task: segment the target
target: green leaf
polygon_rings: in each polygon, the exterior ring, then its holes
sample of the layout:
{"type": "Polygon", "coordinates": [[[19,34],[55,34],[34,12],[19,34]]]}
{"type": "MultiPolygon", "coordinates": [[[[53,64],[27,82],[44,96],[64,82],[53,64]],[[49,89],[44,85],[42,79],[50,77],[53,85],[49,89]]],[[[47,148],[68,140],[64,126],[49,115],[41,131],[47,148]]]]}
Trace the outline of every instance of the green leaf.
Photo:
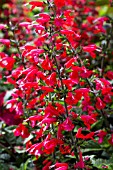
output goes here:
{"type": "MultiPolygon", "coordinates": [[[[26,162],[21,164],[20,168],[17,170],[30,170],[34,169],[34,166],[33,161],[30,157],[29,160],[28,158],[26,162]]],[[[33,159],[36,160],[36,159],[37,158],[33,159]]]]}
{"type": "Polygon", "coordinates": [[[16,138],[13,133],[10,133],[6,132],[5,139],[7,142],[7,143],[11,144],[9,145],[15,144],[16,140],[16,138]]]}
{"type": "Polygon", "coordinates": [[[108,5],[109,4],[109,0],[96,0],[96,5],[98,6],[102,6],[107,4],[108,5]]]}
{"type": "Polygon", "coordinates": [[[33,135],[30,134],[30,136],[24,140],[24,144],[25,144],[34,137],[33,136],[33,135]]]}
{"type": "Polygon", "coordinates": [[[12,131],[17,127],[15,125],[11,126],[5,127],[5,131],[9,132],[10,133],[14,132],[12,131]]]}
{"type": "Polygon", "coordinates": [[[91,126],[91,130],[94,131],[95,131],[102,128],[103,123],[103,119],[101,119],[99,120],[93,124],[91,126]]]}
{"type": "Polygon", "coordinates": [[[10,155],[6,153],[2,153],[4,154],[0,154],[0,159],[7,161],[10,159],[10,155]]]}
{"type": "Polygon", "coordinates": [[[4,163],[0,163],[0,170],[9,170],[9,169],[8,165],[4,163]]]}
{"type": "Polygon", "coordinates": [[[18,153],[25,153],[26,152],[25,148],[19,149],[18,146],[15,146],[15,151],[18,153]]]}

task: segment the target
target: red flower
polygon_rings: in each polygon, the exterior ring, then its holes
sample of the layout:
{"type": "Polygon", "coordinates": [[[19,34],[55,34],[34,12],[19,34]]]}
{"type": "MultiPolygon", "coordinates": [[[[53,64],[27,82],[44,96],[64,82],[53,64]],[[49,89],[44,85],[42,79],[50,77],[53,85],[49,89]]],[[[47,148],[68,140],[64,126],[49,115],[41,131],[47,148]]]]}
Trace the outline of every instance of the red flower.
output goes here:
{"type": "Polygon", "coordinates": [[[112,88],[113,87],[103,87],[102,89],[102,93],[103,95],[108,94],[111,92],[112,88]]]}
{"type": "Polygon", "coordinates": [[[32,24],[32,26],[36,29],[36,33],[39,33],[37,34],[42,35],[42,33],[43,33],[45,29],[44,26],[43,26],[39,24],[32,24]]]}
{"type": "Polygon", "coordinates": [[[8,26],[4,24],[0,24],[0,30],[4,29],[8,26]]]}
{"type": "Polygon", "coordinates": [[[72,67],[74,64],[75,63],[77,62],[77,58],[75,57],[73,58],[72,58],[68,61],[65,63],[65,67],[68,68],[72,67]]]}
{"type": "Polygon", "coordinates": [[[107,78],[110,78],[108,79],[113,80],[113,71],[108,71],[106,74],[107,78]]]}
{"type": "Polygon", "coordinates": [[[2,92],[1,94],[0,92],[0,107],[3,106],[4,98],[6,94],[6,92],[2,92]]]}
{"type": "Polygon", "coordinates": [[[59,111],[53,106],[52,105],[51,103],[49,104],[48,105],[45,109],[45,116],[52,116],[50,117],[54,116],[58,116],[59,115],[59,111]]]}
{"type": "Polygon", "coordinates": [[[31,145],[31,147],[26,150],[30,152],[29,153],[36,156],[40,156],[43,152],[42,150],[43,144],[43,142],[39,143],[37,143],[33,145],[31,145]]]}
{"type": "Polygon", "coordinates": [[[46,78],[45,81],[48,86],[53,86],[57,84],[56,73],[57,72],[54,72],[46,78]]]}
{"type": "Polygon", "coordinates": [[[58,8],[63,8],[61,7],[65,6],[65,0],[60,1],[62,0],[54,0],[55,6],[58,8]]]}
{"type": "Polygon", "coordinates": [[[71,30],[63,30],[59,31],[62,32],[60,33],[66,35],[70,42],[71,42],[72,39],[73,41],[73,37],[76,41],[80,40],[81,36],[73,31],[71,30]]]}
{"type": "Polygon", "coordinates": [[[66,163],[56,163],[55,166],[56,167],[55,170],[68,170],[68,164],[66,163]]]}
{"type": "Polygon", "coordinates": [[[89,134],[85,135],[84,135],[80,132],[82,132],[82,128],[83,127],[79,128],[77,134],[76,133],[76,138],[87,139],[93,139],[94,133],[95,132],[90,132],[89,134]]]}
{"type": "MultiPolygon", "coordinates": [[[[64,20],[60,17],[59,16],[55,18],[54,22],[55,26],[60,28],[63,24],[64,22],[64,20]]],[[[62,44],[61,45],[62,47],[62,44]]]]}
{"type": "Polygon", "coordinates": [[[111,134],[111,138],[107,141],[113,146],[113,134],[111,134]]]}
{"type": "Polygon", "coordinates": [[[35,127],[37,120],[39,122],[43,120],[43,116],[41,115],[33,115],[35,116],[31,116],[27,119],[26,120],[26,121],[30,121],[32,128],[35,127]]]}
{"type": "Polygon", "coordinates": [[[43,134],[45,130],[46,129],[42,128],[38,131],[34,132],[34,133],[36,136],[35,140],[37,140],[42,137],[43,137],[43,134]]]}
{"type": "Polygon", "coordinates": [[[31,23],[29,22],[23,22],[19,23],[20,28],[21,27],[25,27],[26,29],[26,33],[29,34],[30,34],[30,29],[31,23]]]}
{"type": "Polygon", "coordinates": [[[17,125],[19,126],[14,130],[14,135],[17,136],[22,136],[20,137],[25,138],[29,137],[30,134],[29,134],[28,130],[25,125],[21,124],[17,125]]]}
{"type": "Polygon", "coordinates": [[[55,122],[56,122],[57,119],[56,118],[52,118],[46,117],[39,123],[42,124],[48,124],[49,125],[55,122]]]}
{"type": "Polygon", "coordinates": [[[79,75],[81,68],[77,66],[75,66],[72,68],[72,72],[70,74],[70,79],[74,84],[78,84],[79,83],[79,79],[80,79],[79,75]]]}
{"type": "Polygon", "coordinates": [[[29,22],[22,22],[18,24],[20,25],[18,26],[26,27],[26,28],[30,25],[32,24],[29,22]]]}
{"type": "Polygon", "coordinates": [[[44,170],[50,170],[50,168],[49,168],[52,163],[52,161],[49,161],[47,160],[43,162],[43,164],[47,164],[41,169],[44,170]]]}
{"type": "Polygon", "coordinates": [[[92,57],[92,58],[96,58],[96,56],[94,52],[95,51],[100,51],[98,52],[102,51],[98,48],[100,47],[98,47],[94,44],[90,44],[92,45],[84,46],[83,49],[85,52],[89,52],[92,57]]]}
{"type": "Polygon", "coordinates": [[[8,39],[0,39],[0,43],[1,43],[7,46],[8,47],[10,47],[10,40],[8,39]]]}
{"type": "Polygon", "coordinates": [[[52,62],[48,57],[47,55],[44,61],[43,59],[43,61],[41,65],[44,70],[51,70],[53,66],[52,63],[52,62]]]}
{"type": "Polygon", "coordinates": [[[15,59],[11,57],[5,57],[1,59],[0,62],[0,66],[7,69],[8,70],[12,70],[13,67],[15,62],[15,59]]]}
{"type": "Polygon", "coordinates": [[[18,116],[17,118],[16,113],[15,111],[11,111],[8,109],[4,109],[2,112],[0,107],[0,120],[4,121],[8,126],[12,125],[16,125],[20,124],[23,120],[18,116]]]}
{"type": "Polygon", "coordinates": [[[96,122],[96,120],[93,116],[87,115],[82,115],[81,118],[85,125],[87,126],[88,130],[90,130],[90,125],[91,125],[96,122]]]}
{"type": "Polygon", "coordinates": [[[59,146],[61,147],[59,148],[62,155],[63,154],[71,154],[71,147],[68,145],[63,145],[65,144],[59,146]]]}
{"type": "Polygon", "coordinates": [[[103,141],[105,136],[106,136],[107,132],[103,131],[104,130],[99,130],[98,134],[97,135],[99,138],[98,142],[100,145],[103,141]]]}
{"type": "Polygon", "coordinates": [[[53,92],[54,92],[54,89],[50,87],[46,86],[42,86],[41,89],[42,90],[48,92],[46,93],[53,92]]]}
{"type": "Polygon", "coordinates": [[[61,125],[63,130],[68,131],[72,131],[74,127],[74,125],[70,119],[71,118],[67,118],[61,125]]]}
{"type": "Polygon", "coordinates": [[[64,79],[63,82],[63,84],[67,86],[68,90],[72,90],[72,88],[75,84],[74,80],[73,82],[69,77],[68,79],[64,79]]]}
{"type": "Polygon", "coordinates": [[[50,140],[46,139],[48,140],[45,139],[44,143],[43,147],[44,145],[44,153],[49,154],[53,153],[55,149],[55,147],[59,144],[63,143],[61,140],[53,138],[54,139],[48,139],[50,140]]]}
{"type": "Polygon", "coordinates": [[[32,5],[31,10],[32,10],[36,7],[44,7],[44,3],[40,1],[32,1],[28,3],[31,5],[32,5]]]}
{"type": "MultiPolygon", "coordinates": [[[[67,96],[65,101],[66,101],[67,104],[74,105],[78,103],[79,99],[76,98],[75,95],[72,94],[72,92],[68,92],[67,96]]],[[[81,100],[81,95],[80,98],[81,100]]]]}
{"type": "Polygon", "coordinates": [[[39,23],[39,24],[43,24],[49,22],[50,18],[50,15],[46,13],[40,13],[39,16],[41,18],[39,18],[35,21],[39,23]]]}
{"type": "Polygon", "coordinates": [[[97,97],[96,100],[96,108],[100,110],[105,108],[106,104],[99,98],[101,97],[97,97]]]}
{"type": "Polygon", "coordinates": [[[59,124],[57,132],[57,138],[59,139],[63,139],[62,129],[62,125],[60,124],[59,124]]]}

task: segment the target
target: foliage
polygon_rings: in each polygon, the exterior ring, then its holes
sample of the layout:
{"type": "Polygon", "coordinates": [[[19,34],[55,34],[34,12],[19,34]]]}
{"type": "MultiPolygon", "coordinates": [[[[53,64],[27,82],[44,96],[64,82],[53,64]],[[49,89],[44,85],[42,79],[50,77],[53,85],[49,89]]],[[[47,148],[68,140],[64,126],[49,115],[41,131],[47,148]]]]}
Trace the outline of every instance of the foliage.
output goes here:
{"type": "Polygon", "coordinates": [[[13,0],[1,3],[1,8],[0,41],[1,45],[0,60],[0,77],[1,81],[0,98],[0,118],[1,122],[0,151],[0,169],[28,170],[32,169],[43,170],[71,170],[75,169],[79,170],[83,169],[90,170],[90,169],[99,170],[106,169],[113,170],[113,115],[112,111],[113,107],[113,61],[112,57],[113,53],[113,23],[112,14],[108,9],[108,5],[112,6],[112,1],[104,1],[104,3],[86,0],[53,0],[22,2],[13,0]],[[101,11],[99,5],[104,5],[106,10],[101,11]]]}

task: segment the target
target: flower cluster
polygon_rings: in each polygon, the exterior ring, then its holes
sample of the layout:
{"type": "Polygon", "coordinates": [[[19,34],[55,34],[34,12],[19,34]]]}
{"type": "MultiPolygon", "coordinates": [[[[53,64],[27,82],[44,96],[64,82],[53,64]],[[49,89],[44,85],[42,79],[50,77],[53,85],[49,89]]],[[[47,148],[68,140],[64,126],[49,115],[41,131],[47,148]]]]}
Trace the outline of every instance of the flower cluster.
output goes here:
{"type": "MultiPolygon", "coordinates": [[[[12,84],[14,88],[11,99],[6,103],[10,111],[14,113],[17,118],[22,120],[18,126],[14,131],[14,136],[21,136],[23,140],[27,139],[26,146],[26,151],[30,154],[36,157],[37,160],[35,161],[37,168],[44,170],[54,169],[59,170],[85,169],[89,170],[94,168],[92,163],[90,154],[87,150],[90,146],[91,143],[98,148],[102,156],[103,152],[111,154],[108,148],[112,149],[113,143],[113,133],[112,122],[110,122],[112,115],[108,112],[113,106],[113,88],[112,83],[113,73],[111,65],[103,64],[113,60],[108,58],[113,54],[109,49],[111,38],[108,37],[108,31],[106,27],[106,24],[111,22],[109,17],[98,17],[98,13],[95,7],[95,1],[79,0],[78,1],[72,0],[49,0],[45,1],[33,1],[29,2],[30,10],[37,12],[33,20],[26,18],[26,21],[19,21],[18,25],[18,29],[20,28],[30,35],[26,42],[21,43],[21,39],[24,39],[24,34],[19,34],[20,37],[16,36],[16,42],[14,42],[18,52],[10,55],[5,52],[0,52],[0,67],[8,71],[5,84],[12,84]],[[107,147],[103,144],[106,140],[107,147]]],[[[0,24],[0,29],[11,29],[11,30],[15,39],[15,29],[12,24],[8,25],[7,28],[4,24],[0,24]]],[[[4,44],[9,49],[11,45],[9,39],[0,39],[0,43],[4,44]]],[[[91,155],[95,156],[98,152],[92,151],[91,155]]]]}

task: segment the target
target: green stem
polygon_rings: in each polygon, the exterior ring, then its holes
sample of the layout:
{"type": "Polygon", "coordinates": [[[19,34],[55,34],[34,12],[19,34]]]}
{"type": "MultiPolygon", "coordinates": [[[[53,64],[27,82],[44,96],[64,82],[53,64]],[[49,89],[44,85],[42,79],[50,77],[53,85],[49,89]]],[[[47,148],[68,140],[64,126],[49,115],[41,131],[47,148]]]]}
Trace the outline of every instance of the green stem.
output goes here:
{"type": "Polygon", "coordinates": [[[19,48],[19,41],[18,41],[15,33],[15,29],[12,25],[12,23],[8,24],[10,25],[10,30],[12,31],[13,35],[14,41],[16,45],[17,50],[20,57],[22,63],[25,69],[25,67],[24,58],[23,58],[19,48]]]}
{"type": "Polygon", "coordinates": [[[64,84],[63,86],[62,76],[61,78],[59,67],[54,53],[53,52],[53,56],[57,69],[58,76],[61,83],[61,87],[64,94],[63,93],[64,104],[66,112],[66,116],[68,117],[68,112],[67,103],[65,101],[66,97],[66,93],[64,93],[65,91],[64,84]]]}

